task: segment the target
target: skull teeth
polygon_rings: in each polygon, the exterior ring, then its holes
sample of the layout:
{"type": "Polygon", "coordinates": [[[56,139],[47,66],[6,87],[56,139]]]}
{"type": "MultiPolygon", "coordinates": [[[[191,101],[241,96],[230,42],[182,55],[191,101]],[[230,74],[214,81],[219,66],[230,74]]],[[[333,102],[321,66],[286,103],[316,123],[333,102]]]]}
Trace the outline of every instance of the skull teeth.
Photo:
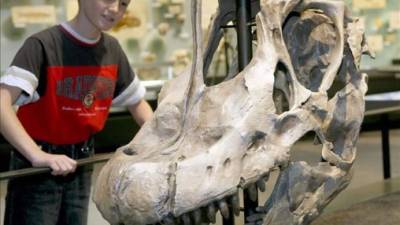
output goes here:
{"type": "MultiPolygon", "coordinates": [[[[199,209],[186,213],[182,215],[177,218],[173,218],[172,216],[164,218],[161,222],[161,224],[170,225],[178,224],[181,225],[200,225],[203,223],[216,223],[216,215],[219,210],[223,218],[227,219],[233,216],[239,216],[241,210],[239,194],[239,188],[236,193],[232,195],[220,200],[216,202],[213,202],[199,209]]],[[[259,180],[254,183],[247,185],[247,189],[249,196],[252,201],[256,201],[258,196],[258,190],[264,192],[266,189],[266,182],[269,178],[269,174],[262,176],[259,180]]]]}
{"type": "Polygon", "coordinates": [[[218,206],[220,210],[222,216],[226,219],[228,219],[230,216],[229,208],[227,202],[225,200],[221,200],[218,202],[218,206]]]}
{"type": "Polygon", "coordinates": [[[202,213],[200,209],[198,209],[192,212],[194,213],[192,214],[194,222],[195,225],[201,225],[202,219],[202,213]]]}
{"type": "Polygon", "coordinates": [[[248,188],[247,188],[249,199],[250,197],[250,200],[254,202],[257,201],[258,195],[257,185],[254,183],[255,184],[250,184],[248,188]]]}
{"type": "Polygon", "coordinates": [[[181,216],[181,220],[183,224],[184,225],[191,225],[191,222],[189,214],[184,214],[181,216]]]}
{"type": "Polygon", "coordinates": [[[257,187],[259,191],[264,192],[266,191],[266,187],[265,182],[263,179],[261,179],[257,181],[256,184],[257,187]]]}
{"type": "Polygon", "coordinates": [[[243,184],[239,184],[236,193],[230,196],[226,196],[225,198],[220,200],[216,202],[212,202],[205,206],[192,211],[187,212],[177,217],[172,216],[172,215],[165,218],[157,224],[174,225],[172,224],[183,225],[200,225],[204,223],[210,224],[208,223],[216,224],[216,215],[219,210],[223,218],[228,219],[232,216],[239,216],[241,210],[239,192],[239,188],[240,188],[248,190],[249,196],[252,201],[256,201],[258,197],[258,191],[264,192],[266,189],[266,183],[269,178],[269,173],[266,173],[259,178],[256,182],[245,185],[246,181],[242,180],[243,184]]]}
{"type": "Polygon", "coordinates": [[[206,208],[207,210],[207,212],[206,212],[208,220],[212,223],[215,223],[216,221],[216,209],[214,203],[209,204],[206,208]]]}
{"type": "Polygon", "coordinates": [[[165,218],[161,221],[161,224],[166,225],[172,225],[176,224],[176,223],[175,219],[171,216],[169,216],[165,218]]]}
{"type": "Polygon", "coordinates": [[[237,193],[233,195],[230,200],[231,200],[231,204],[232,210],[234,214],[234,215],[239,216],[240,212],[240,206],[239,193],[237,193]]]}

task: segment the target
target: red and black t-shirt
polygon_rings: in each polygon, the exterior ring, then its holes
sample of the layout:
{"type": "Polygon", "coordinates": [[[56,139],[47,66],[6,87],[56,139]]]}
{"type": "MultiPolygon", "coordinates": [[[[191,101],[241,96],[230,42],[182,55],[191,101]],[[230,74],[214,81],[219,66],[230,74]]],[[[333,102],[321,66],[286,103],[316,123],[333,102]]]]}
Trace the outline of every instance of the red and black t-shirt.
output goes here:
{"type": "Polygon", "coordinates": [[[48,29],[29,37],[16,55],[10,67],[2,78],[0,82],[19,87],[23,90],[23,94],[19,100],[22,105],[18,110],[17,115],[27,131],[34,139],[56,144],[68,144],[77,143],[85,140],[91,135],[101,130],[108,115],[111,104],[118,105],[127,105],[134,104],[143,98],[145,90],[133,73],[129,63],[117,40],[109,35],[103,33],[100,39],[92,42],[87,41],[80,37],[65,23],[48,29]]]}

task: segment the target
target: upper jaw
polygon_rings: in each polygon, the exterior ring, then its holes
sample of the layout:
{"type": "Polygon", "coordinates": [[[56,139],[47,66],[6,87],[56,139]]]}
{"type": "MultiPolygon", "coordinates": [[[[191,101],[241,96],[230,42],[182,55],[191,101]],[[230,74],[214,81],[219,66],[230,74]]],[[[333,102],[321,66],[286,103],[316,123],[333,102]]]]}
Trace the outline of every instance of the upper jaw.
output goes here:
{"type": "MultiPolygon", "coordinates": [[[[94,196],[95,202],[99,197],[110,196],[111,209],[117,207],[119,216],[118,220],[131,221],[127,224],[146,224],[159,222],[169,216],[178,217],[202,207],[206,207],[217,200],[225,201],[237,193],[239,188],[246,188],[269,175],[270,171],[282,164],[288,160],[288,154],[282,154],[282,150],[288,151],[290,150],[277,146],[252,146],[250,150],[245,151],[238,149],[248,145],[247,141],[240,142],[236,141],[226,147],[226,151],[219,151],[217,146],[208,150],[196,151],[200,153],[195,156],[184,160],[178,159],[167,162],[161,159],[169,156],[162,156],[158,159],[147,160],[136,156],[124,156],[123,148],[118,150],[115,157],[108,163],[102,171],[109,173],[107,182],[116,184],[105,193],[101,193],[101,189],[97,189],[94,196]]],[[[242,140],[236,133],[228,140],[242,140]]],[[[99,176],[104,177],[105,173],[99,176]]]]}

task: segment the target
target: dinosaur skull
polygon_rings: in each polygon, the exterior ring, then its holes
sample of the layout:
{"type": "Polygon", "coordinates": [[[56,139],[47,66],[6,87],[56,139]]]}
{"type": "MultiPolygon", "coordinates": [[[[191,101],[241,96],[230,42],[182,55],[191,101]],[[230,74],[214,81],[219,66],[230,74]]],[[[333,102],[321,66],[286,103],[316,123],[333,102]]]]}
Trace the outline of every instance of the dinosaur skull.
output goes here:
{"type": "Polygon", "coordinates": [[[256,18],[257,26],[257,49],[250,64],[234,78],[214,86],[206,87],[203,81],[203,58],[200,19],[201,0],[192,0],[194,49],[193,67],[164,86],[159,97],[159,104],[153,119],[145,124],[132,141],[127,145],[118,149],[112,158],[101,171],[95,187],[94,200],[102,214],[111,224],[152,224],[160,222],[172,224],[185,224],[215,221],[215,211],[219,208],[224,216],[228,215],[227,204],[232,204],[237,214],[238,188],[261,188],[272,170],[281,170],[273,192],[264,207],[264,224],[307,224],[319,214],[326,204],[349,183],[351,167],[356,153],[355,146],[364,112],[364,97],[366,90],[366,76],[358,72],[360,55],[366,48],[358,23],[349,19],[345,14],[344,4],[340,1],[316,0],[260,0],[261,9],[256,18]],[[322,147],[322,157],[324,161],[315,166],[302,162],[290,162],[290,148],[307,132],[314,132],[322,147]],[[331,87],[333,82],[342,84],[338,91],[331,87]],[[288,105],[287,110],[282,110],[283,103],[286,98],[288,105]]]}

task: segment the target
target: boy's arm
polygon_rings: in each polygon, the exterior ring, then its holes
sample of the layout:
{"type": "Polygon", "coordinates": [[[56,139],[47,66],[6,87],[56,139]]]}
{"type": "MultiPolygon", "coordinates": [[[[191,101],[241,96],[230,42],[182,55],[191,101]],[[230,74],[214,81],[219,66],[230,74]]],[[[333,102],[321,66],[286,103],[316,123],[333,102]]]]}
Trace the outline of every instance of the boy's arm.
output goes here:
{"type": "Polygon", "coordinates": [[[148,103],[143,99],[134,105],[132,105],[128,106],[128,109],[135,120],[138,124],[140,126],[142,126],[146,121],[150,120],[153,115],[153,113],[152,109],[148,103]]]}
{"type": "Polygon", "coordinates": [[[34,167],[51,167],[53,175],[65,175],[75,171],[77,165],[76,161],[64,155],[56,155],[47,153],[41,150],[37,144],[36,144],[23,127],[16,115],[13,104],[21,93],[21,89],[11,86],[3,84],[0,84],[0,132],[9,142],[12,145],[26,158],[31,162],[34,167]]]}

